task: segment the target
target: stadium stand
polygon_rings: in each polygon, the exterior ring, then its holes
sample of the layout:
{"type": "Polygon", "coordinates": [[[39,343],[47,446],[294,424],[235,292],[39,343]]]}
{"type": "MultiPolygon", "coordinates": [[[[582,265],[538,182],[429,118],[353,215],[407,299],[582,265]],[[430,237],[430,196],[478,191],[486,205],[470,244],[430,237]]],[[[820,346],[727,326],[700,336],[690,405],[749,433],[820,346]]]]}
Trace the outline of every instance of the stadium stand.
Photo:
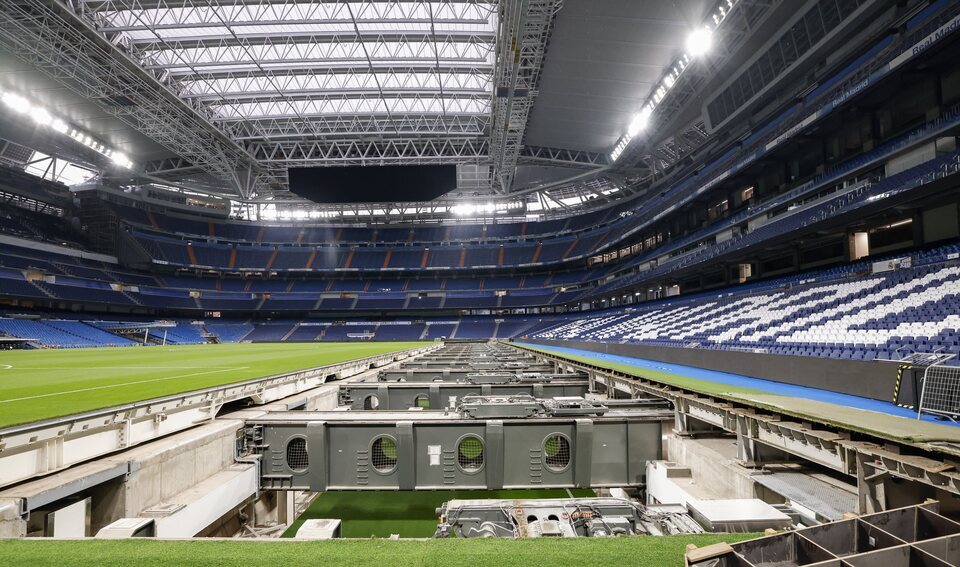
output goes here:
{"type": "Polygon", "coordinates": [[[960,269],[956,262],[960,250],[956,244],[926,253],[925,258],[952,258],[950,265],[931,264],[863,277],[858,273],[869,267],[861,263],[835,270],[775,280],[755,289],[738,290],[734,293],[708,294],[583,317],[531,333],[531,338],[645,344],[656,346],[705,348],[859,360],[899,360],[914,352],[939,352],[960,355],[960,336],[956,331],[960,322],[960,269]]]}
{"type": "MultiPolygon", "coordinates": [[[[208,342],[205,331],[223,342],[274,342],[435,339],[442,337],[462,339],[519,338],[624,343],[683,348],[702,348],[854,360],[899,360],[914,352],[960,353],[960,245],[954,244],[917,253],[913,267],[871,274],[871,262],[862,262],[714,292],[589,314],[464,318],[453,321],[424,321],[409,319],[386,322],[357,320],[308,322],[299,320],[262,322],[178,321],[176,327],[152,329],[150,335],[158,342],[166,331],[168,344],[200,344],[208,342]]],[[[129,345],[131,341],[78,320],[60,319],[27,320],[0,318],[0,330],[9,336],[34,339],[45,346],[67,347],[129,345]]]]}
{"type": "MultiPolygon", "coordinates": [[[[532,553],[497,554],[501,564],[678,564],[684,547],[689,565],[960,564],[956,500],[960,488],[960,0],[665,1],[661,0],[496,0],[408,1],[199,0],[160,2],[16,0],[0,6],[0,311],[0,538],[58,538],[59,555],[0,541],[25,563],[210,563],[230,556],[218,540],[349,537],[360,547],[329,550],[333,562],[351,563],[375,522],[383,537],[427,527],[418,537],[491,537],[542,537],[532,553]],[[498,506],[456,494],[450,502],[427,502],[460,489],[497,491],[498,506]],[[618,541],[591,555],[574,539],[596,536],[618,541]],[[177,541],[116,546],[103,538],[144,536],[177,541]],[[565,502],[541,515],[553,488],[565,502]],[[520,488],[536,489],[537,501],[518,504],[520,488]],[[561,547],[544,535],[577,536],[561,547]]],[[[470,563],[460,551],[438,541],[429,544],[436,563],[470,563]]],[[[257,565],[303,549],[276,548],[245,559],[257,565]]],[[[397,547],[397,566],[423,558],[397,547]]]]}

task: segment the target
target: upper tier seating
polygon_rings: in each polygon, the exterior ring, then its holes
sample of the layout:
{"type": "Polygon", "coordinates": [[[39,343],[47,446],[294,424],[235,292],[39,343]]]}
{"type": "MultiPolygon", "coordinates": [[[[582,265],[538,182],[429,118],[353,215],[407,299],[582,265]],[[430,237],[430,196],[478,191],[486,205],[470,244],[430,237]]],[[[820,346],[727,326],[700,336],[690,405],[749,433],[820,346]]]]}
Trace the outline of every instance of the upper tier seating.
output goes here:
{"type": "MultiPolygon", "coordinates": [[[[960,170],[960,151],[954,151],[888,177],[854,188],[837,196],[818,201],[811,206],[796,209],[771,218],[769,222],[736,237],[713,244],[704,244],[694,249],[674,254],[670,259],[659,262],[654,266],[641,266],[641,270],[628,276],[615,279],[597,288],[595,293],[601,294],[633,285],[691,266],[715,259],[734,250],[742,250],[781,235],[789,234],[828,219],[833,216],[851,211],[877,200],[891,197],[944,177],[957,175],[960,170]]],[[[649,258],[641,256],[626,265],[632,266],[649,258]]]]}

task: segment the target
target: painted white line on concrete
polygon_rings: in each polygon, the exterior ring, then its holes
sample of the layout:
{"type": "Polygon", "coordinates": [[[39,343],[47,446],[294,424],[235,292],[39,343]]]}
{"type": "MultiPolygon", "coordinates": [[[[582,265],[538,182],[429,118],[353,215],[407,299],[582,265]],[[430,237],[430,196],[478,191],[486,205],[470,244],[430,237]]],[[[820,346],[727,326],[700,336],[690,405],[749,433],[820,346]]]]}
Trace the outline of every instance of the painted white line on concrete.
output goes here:
{"type": "Polygon", "coordinates": [[[239,367],[231,369],[214,370],[168,377],[115,384],[51,393],[4,400],[0,400],[0,404],[49,397],[58,396],[97,390],[128,386],[131,385],[170,380],[194,376],[223,372],[236,369],[244,369],[249,367],[239,367]]]}

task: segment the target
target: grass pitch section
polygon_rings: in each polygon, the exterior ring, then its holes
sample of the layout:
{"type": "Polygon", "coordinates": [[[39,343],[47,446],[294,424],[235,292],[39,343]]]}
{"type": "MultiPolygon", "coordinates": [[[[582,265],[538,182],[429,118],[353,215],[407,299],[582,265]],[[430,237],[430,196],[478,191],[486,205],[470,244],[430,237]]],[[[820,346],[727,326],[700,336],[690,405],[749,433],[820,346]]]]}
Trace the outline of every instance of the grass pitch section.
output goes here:
{"type": "Polygon", "coordinates": [[[257,378],[342,362],[427,345],[425,342],[367,342],[363,343],[224,344],[176,346],[97,348],[50,350],[0,351],[0,427],[35,421],[257,378]]]}
{"type": "MultiPolygon", "coordinates": [[[[404,538],[431,538],[437,527],[436,509],[445,501],[456,499],[518,499],[569,498],[568,492],[561,489],[545,489],[540,490],[504,490],[494,491],[472,490],[446,491],[393,491],[327,492],[318,497],[307,509],[284,533],[282,537],[293,537],[305,519],[342,519],[341,536],[347,538],[389,537],[392,533],[404,538]]],[[[570,490],[575,497],[586,497],[594,495],[593,491],[586,489],[570,490]]]]}
{"type": "Polygon", "coordinates": [[[0,557],[5,567],[22,566],[129,566],[146,567],[179,565],[228,566],[260,566],[335,565],[339,567],[378,565],[393,567],[433,566],[506,567],[551,567],[577,565],[596,567],[682,567],[685,546],[691,543],[700,547],[720,542],[732,543],[753,538],[757,534],[706,534],[690,536],[507,540],[503,539],[454,539],[419,541],[360,540],[318,541],[275,540],[271,541],[219,540],[162,541],[145,539],[60,541],[38,538],[26,540],[0,540],[0,557]]]}

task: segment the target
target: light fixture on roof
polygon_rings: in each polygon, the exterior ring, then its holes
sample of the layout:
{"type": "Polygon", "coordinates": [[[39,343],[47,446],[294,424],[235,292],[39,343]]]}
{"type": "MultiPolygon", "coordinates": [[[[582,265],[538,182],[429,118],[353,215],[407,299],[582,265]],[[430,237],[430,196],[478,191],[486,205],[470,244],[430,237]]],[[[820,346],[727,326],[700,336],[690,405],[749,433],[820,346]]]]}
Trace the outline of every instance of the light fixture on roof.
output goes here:
{"type": "Polygon", "coordinates": [[[31,106],[28,100],[16,94],[8,92],[3,94],[2,99],[4,104],[16,112],[21,113],[25,113],[31,111],[31,106]]]}
{"type": "Polygon", "coordinates": [[[647,127],[652,111],[649,106],[646,106],[636,114],[632,120],[628,128],[628,134],[632,137],[647,127]]]}
{"type": "Polygon", "coordinates": [[[694,57],[700,57],[705,55],[712,49],[712,31],[705,27],[693,31],[688,35],[685,44],[687,53],[694,57]]]}
{"type": "MultiPolygon", "coordinates": [[[[720,26],[727,18],[739,0],[724,0],[724,4],[719,5],[711,17],[713,25],[707,24],[699,29],[692,31],[686,39],[686,50],[674,63],[672,67],[664,76],[653,92],[650,93],[644,104],[649,106],[652,112],[666,96],[668,92],[678,82],[693,59],[702,57],[711,51],[713,40],[713,31],[718,30],[720,26]]],[[[616,162],[629,146],[636,132],[643,128],[635,128],[634,122],[638,119],[635,114],[628,129],[619,139],[609,155],[611,161],[616,162]]]]}
{"type": "Polygon", "coordinates": [[[67,136],[110,159],[115,163],[126,168],[132,168],[133,164],[123,153],[117,152],[77,128],[72,128],[63,120],[55,116],[45,108],[31,104],[29,100],[22,96],[8,91],[0,91],[0,100],[7,107],[19,114],[27,114],[38,126],[50,128],[54,131],[67,136]]]}
{"type": "Polygon", "coordinates": [[[120,152],[114,152],[110,157],[113,162],[123,167],[130,168],[132,165],[132,163],[126,155],[120,152]]]}
{"type": "Polygon", "coordinates": [[[52,125],[53,119],[51,115],[46,109],[39,107],[34,107],[31,112],[30,117],[38,124],[44,126],[52,125]]]}

